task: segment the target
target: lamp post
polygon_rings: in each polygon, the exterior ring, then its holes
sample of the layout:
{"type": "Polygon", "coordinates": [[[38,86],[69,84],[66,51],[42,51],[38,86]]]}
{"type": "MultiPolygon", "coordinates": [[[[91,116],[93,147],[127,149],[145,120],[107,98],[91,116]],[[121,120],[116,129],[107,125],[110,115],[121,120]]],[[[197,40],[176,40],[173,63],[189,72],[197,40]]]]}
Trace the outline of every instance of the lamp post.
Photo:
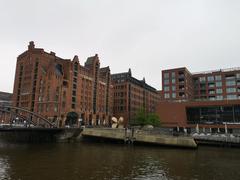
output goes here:
{"type": "Polygon", "coordinates": [[[20,117],[16,117],[16,123],[20,123],[18,122],[19,118],[20,117]]]}
{"type": "Polygon", "coordinates": [[[78,125],[79,129],[82,123],[82,119],[80,117],[78,120],[78,125]]]}
{"type": "Polygon", "coordinates": [[[27,127],[27,122],[28,121],[24,120],[24,126],[27,127]]]}
{"type": "Polygon", "coordinates": [[[228,132],[227,127],[227,123],[225,121],[225,134],[229,133],[228,132]]]}

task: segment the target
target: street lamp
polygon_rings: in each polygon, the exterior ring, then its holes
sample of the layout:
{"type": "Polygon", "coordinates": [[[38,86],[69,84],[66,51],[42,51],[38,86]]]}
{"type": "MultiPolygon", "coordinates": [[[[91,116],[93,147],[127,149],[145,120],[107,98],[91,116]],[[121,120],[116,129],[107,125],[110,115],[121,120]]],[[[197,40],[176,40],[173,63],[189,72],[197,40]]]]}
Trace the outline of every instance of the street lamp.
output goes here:
{"type": "Polygon", "coordinates": [[[80,117],[78,120],[79,124],[78,122],[78,126],[79,128],[82,123],[82,119],[80,117]]]}
{"type": "Polygon", "coordinates": [[[16,123],[18,123],[19,117],[16,117],[16,123]]]}
{"type": "Polygon", "coordinates": [[[26,128],[27,124],[25,123],[27,123],[25,119],[24,121],[24,125],[26,128]]]}

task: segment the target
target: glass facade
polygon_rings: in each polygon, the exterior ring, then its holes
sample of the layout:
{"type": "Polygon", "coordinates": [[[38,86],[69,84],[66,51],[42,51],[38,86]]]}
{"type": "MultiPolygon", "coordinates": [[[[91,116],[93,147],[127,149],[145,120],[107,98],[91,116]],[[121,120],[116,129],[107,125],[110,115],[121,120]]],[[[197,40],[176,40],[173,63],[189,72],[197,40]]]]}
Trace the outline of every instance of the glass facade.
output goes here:
{"type": "Polygon", "coordinates": [[[232,105],[230,106],[220,106],[200,107],[192,107],[186,108],[187,118],[188,124],[213,124],[236,123],[240,123],[240,105],[232,105]]]}

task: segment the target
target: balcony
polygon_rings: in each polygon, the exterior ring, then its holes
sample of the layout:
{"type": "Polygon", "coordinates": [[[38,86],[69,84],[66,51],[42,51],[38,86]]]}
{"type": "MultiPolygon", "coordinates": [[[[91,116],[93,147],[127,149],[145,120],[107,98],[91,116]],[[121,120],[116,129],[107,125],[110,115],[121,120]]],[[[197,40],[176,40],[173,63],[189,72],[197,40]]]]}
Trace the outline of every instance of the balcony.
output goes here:
{"type": "Polygon", "coordinates": [[[208,93],[212,95],[213,94],[215,94],[215,91],[209,91],[208,93]]]}
{"type": "Polygon", "coordinates": [[[215,83],[208,83],[208,88],[215,88],[215,83]]]}
{"type": "Polygon", "coordinates": [[[179,84],[185,84],[185,81],[183,80],[179,80],[179,84]]]}

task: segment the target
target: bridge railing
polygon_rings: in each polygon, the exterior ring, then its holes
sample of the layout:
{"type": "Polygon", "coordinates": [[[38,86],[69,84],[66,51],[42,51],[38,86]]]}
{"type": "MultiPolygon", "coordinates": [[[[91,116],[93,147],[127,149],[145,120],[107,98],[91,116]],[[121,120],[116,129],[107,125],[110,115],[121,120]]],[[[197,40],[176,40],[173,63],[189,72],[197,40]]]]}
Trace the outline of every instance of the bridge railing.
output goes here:
{"type": "Polygon", "coordinates": [[[30,127],[30,123],[31,124],[34,126],[43,127],[47,127],[47,126],[52,128],[57,126],[51,122],[47,119],[45,118],[41,115],[34,112],[30,111],[27,109],[19,107],[9,106],[0,105],[0,112],[9,114],[9,122],[11,125],[14,121],[15,122],[20,119],[21,120],[26,123],[23,123],[30,127]],[[24,114],[26,115],[23,115],[24,114]]]}

